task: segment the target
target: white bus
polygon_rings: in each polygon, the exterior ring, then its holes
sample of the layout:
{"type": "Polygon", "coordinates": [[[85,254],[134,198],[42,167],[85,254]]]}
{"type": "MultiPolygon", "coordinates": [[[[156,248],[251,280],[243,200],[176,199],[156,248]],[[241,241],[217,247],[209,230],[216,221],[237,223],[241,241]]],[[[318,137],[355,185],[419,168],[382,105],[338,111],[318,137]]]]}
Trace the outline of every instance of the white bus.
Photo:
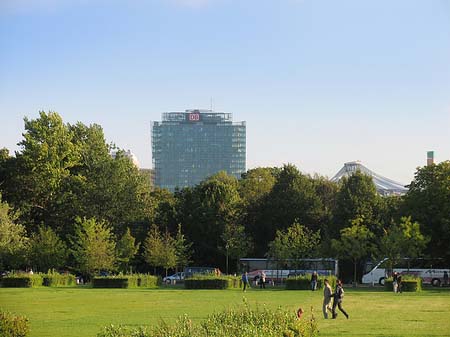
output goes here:
{"type": "Polygon", "coordinates": [[[265,272],[267,282],[272,284],[281,283],[288,277],[299,275],[311,274],[315,271],[320,275],[337,275],[338,271],[338,260],[330,258],[308,258],[296,260],[288,260],[278,261],[273,259],[261,258],[241,258],[240,261],[242,271],[248,271],[249,280],[253,281],[257,281],[261,272],[265,272]]]}
{"type": "Polygon", "coordinates": [[[362,279],[363,284],[378,284],[383,285],[386,278],[392,275],[393,271],[403,275],[413,275],[422,278],[424,284],[430,284],[438,287],[444,284],[444,273],[450,274],[449,268],[439,269],[435,268],[431,259],[402,259],[399,264],[394,267],[392,271],[387,270],[388,258],[385,258],[374,266],[371,263],[367,264],[362,279]]]}

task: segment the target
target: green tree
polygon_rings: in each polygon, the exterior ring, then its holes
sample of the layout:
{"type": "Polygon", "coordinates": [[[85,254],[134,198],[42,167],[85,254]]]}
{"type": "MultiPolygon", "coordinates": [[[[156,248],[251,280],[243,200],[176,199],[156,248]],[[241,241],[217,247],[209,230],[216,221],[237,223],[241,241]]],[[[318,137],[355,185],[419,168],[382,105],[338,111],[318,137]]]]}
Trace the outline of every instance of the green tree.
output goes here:
{"type": "Polygon", "coordinates": [[[192,242],[188,241],[183,233],[181,224],[178,224],[177,232],[175,238],[175,247],[176,257],[177,263],[176,261],[176,266],[182,269],[188,265],[191,261],[192,251],[192,242]]]}
{"type": "Polygon", "coordinates": [[[164,255],[164,245],[161,233],[156,225],[153,225],[149,231],[144,243],[144,256],[145,260],[149,265],[154,267],[154,274],[156,274],[156,268],[163,265],[164,255]]]}
{"type": "Polygon", "coordinates": [[[8,203],[2,201],[0,193],[0,269],[15,269],[24,266],[25,262],[26,252],[28,244],[28,239],[26,235],[26,231],[24,226],[16,223],[17,217],[14,213],[12,213],[8,203]]]}
{"type": "Polygon", "coordinates": [[[239,259],[244,256],[249,252],[252,247],[252,243],[246,234],[244,226],[230,223],[225,225],[224,231],[221,237],[222,237],[223,243],[222,250],[225,254],[226,260],[226,274],[230,273],[229,272],[229,258],[236,260],[238,266],[239,259]]]}
{"type": "Polygon", "coordinates": [[[315,232],[295,221],[290,227],[283,231],[277,229],[276,237],[269,245],[269,251],[267,255],[282,262],[289,259],[292,260],[295,267],[301,267],[301,259],[309,257],[312,257],[317,249],[320,242],[320,231],[315,232]]]}
{"type": "Polygon", "coordinates": [[[17,152],[15,157],[9,157],[7,151],[0,152],[0,181],[7,201],[16,209],[20,211],[22,223],[26,223],[29,231],[36,232],[39,224],[44,223],[63,237],[74,234],[73,222],[77,216],[104,220],[114,227],[116,233],[123,233],[125,228],[134,225],[138,227],[145,222],[150,222],[154,214],[153,200],[150,196],[151,188],[148,178],[143,175],[124,154],[124,151],[106,143],[102,128],[96,124],[87,126],[79,122],[74,125],[64,124],[60,115],[55,112],[41,112],[37,119],[25,119],[25,128],[24,139],[19,143],[21,150],[17,152]],[[115,157],[110,156],[113,149],[117,152],[115,157]]]}
{"type": "Polygon", "coordinates": [[[176,247],[175,240],[171,237],[169,232],[167,230],[163,235],[159,230],[156,225],[153,225],[149,232],[147,237],[144,243],[144,256],[147,263],[155,268],[154,272],[156,275],[156,267],[161,267],[165,269],[166,277],[168,269],[176,267],[177,263],[176,247]]]}
{"type": "MultiPolygon", "coordinates": [[[[378,213],[379,202],[381,197],[377,193],[376,188],[371,177],[358,170],[350,176],[342,178],[340,182],[340,187],[336,197],[336,208],[334,212],[334,220],[337,225],[335,230],[339,230],[346,227],[351,226],[353,221],[357,219],[363,220],[368,229],[376,234],[381,234],[382,229],[379,222],[378,213]]],[[[335,238],[339,232],[333,235],[335,238]]]]}
{"type": "Polygon", "coordinates": [[[116,247],[116,251],[118,266],[120,271],[127,272],[130,266],[130,262],[135,256],[139,249],[140,243],[136,243],[134,237],[132,236],[129,227],[123,235],[118,241],[116,247]]]}
{"type": "Polygon", "coordinates": [[[63,191],[65,186],[71,178],[70,171],[77,163],[79,159],[79,152],[76,145],[72,143],[73,135],[63,123],[62,118],[55,112],[46,113],[41,111],[38,119],[31,120],[27,118],[24,119],[25,127],[24,139],[18,144],[22,150],[16,153],[15,159],[11,158],[7,167],[15,170],[6,175],[7,180],[5,188],[8,199],[16,209],[20,211],[22,221],[30,226],[34,225],[34,229],[41,223],[47,223],[54,228],[64,223],[59,215],[65,213],[66,208],[64,204],[65,197],[63,191]]]}
{"type": "Polygon", "coordinates": [[[431,243],[426,251],[430,256],[445,258],[447,263],[450,263],[450,161],[445,161],[438,164],[422,167],[417,169],[414,179],[409,186],[409,190],[405,196],[405,203],[403,206],[403,214],[407,214],[411,215],[412,220],[419,222],[422,226],[423,231],[426,236],[430,237],[431,243]]]}
{"type": "Polygon", "coordinates": [[[421,233],[420,227],[419,223],[411,221],[411,217],[402,217],[399,225],[394,223],[389,228],[384,229],[384,234],[380,240],[379,249],[380,258],[388,258],[387,262],[388,268],[391,271],[402,258],[414,258],[419,256],[422,252],[429,240],[429,239],[421,233]]]}
{"type": "Polygon", "coordinates": [[[239,180],[239,192],[242,199],[244,203],[248,206],[254,204],[258,204],[272,189],[276,181],[276,177],[279,171],[279,170],[275,168],[265,167],[260,167],[254,169],[248,170],[246,173],[242,174],[242,179],[239,180]]]}
{"type": "Polygon", "coordinates": [[[274,239],[277,230],[283,230],[287,228],[297,220],[301,223],[306,224],[310,229],[315,230],[320,229],[320,225],[323,206],[315,191],[311,177],[301,174],[299,170],[293,165],[285,165],[279,172],[275,183],[270,192],[265,196],[259,212],[258,219],[249,229],[250,232],[255,242],[255,250],[257,254],[263,254],[267,251],[268,243],[274,239]]]}
{"type": "Polygon", "coordinates": [[[220,248],[223,242],[222,237],[227,223],[240,223],[241,216],[241,200],[238,191],[238,183],[236,178],[228,175],[224,172],[221,172],[208,178],[193,188],[186,188],[176,193],[177,203],[179,206],[177,214],[178,219],[178,223],[182,223],[187,238],[196,244],[193,258],[196,263],[207,265],[213,265],[219,267],[224,267],[224,264],[217,265],[218,261],[222,261],[223,252],[220,248]]]}
{"type": "Polygon", "coordinates": [[[28,254],[31,266],[37,271],[46,272],[50,269],[58,269],[66,266],[68,254],[66,245],[60,238],[51,228],[43,226],[39,226],[38,231],[31,236],[29,250],[28,254]]]}
{"type": "Polygon", "coordinates": [[[168,273],[168,269],[172,269],[176,267],[177,265],[177,258],[176,243],[174,239],[167,230],[163,236],[163,245],[164,259],[163,259],[161,267],[165,268],[165,274],[167,277],[168,273]]]}
{"type": "Polygon", "coordinates": [[[104,221],[98,221],[94,218],[88,219],[77,218],[75,225],[75,234],[70,237],[71,248],[70,250],[76,264],[77,269],[82,273],[88,276],[92,276],[102,270],[110,271],[115,269],[116,257],[115,242],[115,238],[110,227],[108,227],[104,221]]]}
{"type": "Polygon", "coordinates": [[[336,201],[339,188],[338,184],[329,180],[328,178],[315,174],[312,178],[312,183],[314,187],[315,193],[320,200],[321,204],[320,212],[318,218],[319,223],[318,228],[320,229],[321,239],[321,245],[319,249],[321,256],[331,256],[330,242],[335,232],[336,223],[333,220],[333,213],[336,208],[336,201]]]}
{"type": "Polygon", "coordinates": [[[360,261],[374,252],[375,248],[373,241],[374,235],[363,223],[363,218],[357,218],[352,221],[351,227],[343,228],[340,232],[340,240],[332,239],[332,247],[339,257],[343,259],[351,259],[354,267],[353,273],[355,285],[357,281],[357,266],[360,261]]]}

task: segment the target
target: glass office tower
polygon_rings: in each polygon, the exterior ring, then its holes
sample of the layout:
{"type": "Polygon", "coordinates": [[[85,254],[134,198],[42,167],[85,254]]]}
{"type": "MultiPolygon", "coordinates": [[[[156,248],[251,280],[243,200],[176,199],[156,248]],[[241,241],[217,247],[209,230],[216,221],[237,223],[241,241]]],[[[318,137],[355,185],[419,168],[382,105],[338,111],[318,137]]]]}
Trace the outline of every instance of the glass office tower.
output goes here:
{"type": "Polygon", "coordinates": [[[184,112],[172,112],[162,113],[162,122],[156,121],[152,123],[152,148],[153,166],[155,174],[155,185],[173,191],[178,188],[196,185],[206,178],[220,171],[224,171],[238,178],[246,171],[246,122],[232,122],[232,113],[220,113],[209,110],[188,110],[184,112]]]}

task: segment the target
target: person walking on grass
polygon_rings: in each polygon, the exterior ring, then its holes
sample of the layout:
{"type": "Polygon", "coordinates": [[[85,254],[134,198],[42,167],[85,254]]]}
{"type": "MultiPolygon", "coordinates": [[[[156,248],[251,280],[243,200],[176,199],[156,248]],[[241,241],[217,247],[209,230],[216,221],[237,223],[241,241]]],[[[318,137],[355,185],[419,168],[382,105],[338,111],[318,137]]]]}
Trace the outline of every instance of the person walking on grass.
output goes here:
{"type": "Polygon", "coordinates": [[[334,298],[332,310],[332,318],[335,319],[337,318],[336,305],[348,320],[349,316],[343,308],[342,305],[344,295],[344,291],[343,287],[342,282],[341,280],[337,280],[336,287],[336,289],[334,293],[334,298]]]}
{"type": "Polygon", "coordinates": [[[397,278],[397,293],[402,293],[402,288],[403,286],[402,281],[402,277],[400,273],[397,278]]]}
{"type": "Polygon", "coordinates": [[[393,274],[393,289],[394,293],[397,293],[398,287],[398,274],[399,273],[395,272],[393,274]]]}
{"type": "Polygon", "coordinates": [[[329,281],[330,280],[326,279],[324,281],[324,290],[323,309],[323,314],[325,319],[328,319],[328,311],[332,312],[332,306],[331,301],[333,296],[332,295],[332,289],[329,283],[329,281]]]}
{"type": "Polygon", "coordinates": [[[265,289],[266,277],[266,275],[264,271],[262,271],[260,275],[260,280],[259,278],[260,286],[261,289],[265,289]]]}
{"type": "Polygon", "coordinates": [[[315,270],[311,276],[311,290],[314,291],[317,289],[318,277],[318,275],[316,271],[315,270]]]}
{"type": "Polygon", "coordinates": [[[243,291],[245,292],[247,287],[250,287],[248,276],[248,272],[246,272],[242,275],[243,291]]]}

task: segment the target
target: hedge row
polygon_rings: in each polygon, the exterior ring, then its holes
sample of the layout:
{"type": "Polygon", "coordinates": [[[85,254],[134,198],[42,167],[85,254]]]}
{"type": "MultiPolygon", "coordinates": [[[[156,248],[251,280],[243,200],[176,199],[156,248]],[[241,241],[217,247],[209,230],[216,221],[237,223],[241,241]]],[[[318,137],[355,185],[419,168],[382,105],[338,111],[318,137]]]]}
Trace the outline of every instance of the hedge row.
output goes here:
{"type": "Polygon", "coordinates": [[[5,337],[23,337],[27,336],[30,330],[29,323],[27,318],[23,316],[16,316],[10,313],[6,312],[0,311],[0,336],[5,337]]]}
{"type": "Polygon", "coordinates": [[[31,287],[46,286],[53,287],[72,286],[76,284],[76,279],[74,275],[70,274],[61,274],[54,272],[50,272],[47,274],[43,274],[39,273],[35,274],[29,274],[23,273],[13,274],[6,276],[1,279],[1,283],[2,287],[31,287]]]}
{"type": "MultiPolygon", "coordinates": [[[[298,276],[286,278],[286,290],[311,290],[311,275],[309,274],[298,276]]],[[[324,285],[324,279],[328,279],[330,286],[334,289],[336,284],[337,278],[332,275],[328,276],[319,276],[318,278],[317,289],[322,289],[324,285]]]]}
{"type": "Polygon", "coordinates": [[[11,274],[13,275],[9,275],[2,278],[1,283],[2,287],[29,287],[27,288],[42,286],[43,284],[43,279],[42,275],[38,274],[32,274],[34,275],[26,274],[11,274]]]}
{"type": "Polygon", "coordinates": [[[74,275],[70,274],[61,274],[52,272],[47,274],[43,275],[43,286],[56,287],[72,286],[76,285],[76,278],[74,275]]]}
{"type": "Polygon", "coordinates": [[[156,288],[161,285],[162,281],[163,280],[159,277],[153,275],[145,274],[138,274],[138,287],[151,288],[156,288]]]}
{"type": "Polygon", "coordinates": [[[239,277],[227,276],[218,276],[202,275],[198,275],[184,280],[185,289],[219,289],[240,288],[241,286],[241,282],[239,277]]]}
{"type": "Polygon", "coordinates": [[[144,274],[135,274],[131,275],[123,275],[100,277],[94,277],[92,281],[92,286],[95,288],[135,288],[139,287],[148,288],[154,288],[158,287],[161,283],[160,278],[156,276],[144,274]]]}
{"type": "MultiPolygon", "coordinates": [[[[401,285],[402,283],[401,290],[403,292],[420,292],[422,289],[422,279],[420,278],[409,277],[407,278],[402,277],[402,280],[401,285]]],[[[389,278],[385,280],[385,284],[384,287],[386,291],[393,291],[393,278],[389,278]]]]}

